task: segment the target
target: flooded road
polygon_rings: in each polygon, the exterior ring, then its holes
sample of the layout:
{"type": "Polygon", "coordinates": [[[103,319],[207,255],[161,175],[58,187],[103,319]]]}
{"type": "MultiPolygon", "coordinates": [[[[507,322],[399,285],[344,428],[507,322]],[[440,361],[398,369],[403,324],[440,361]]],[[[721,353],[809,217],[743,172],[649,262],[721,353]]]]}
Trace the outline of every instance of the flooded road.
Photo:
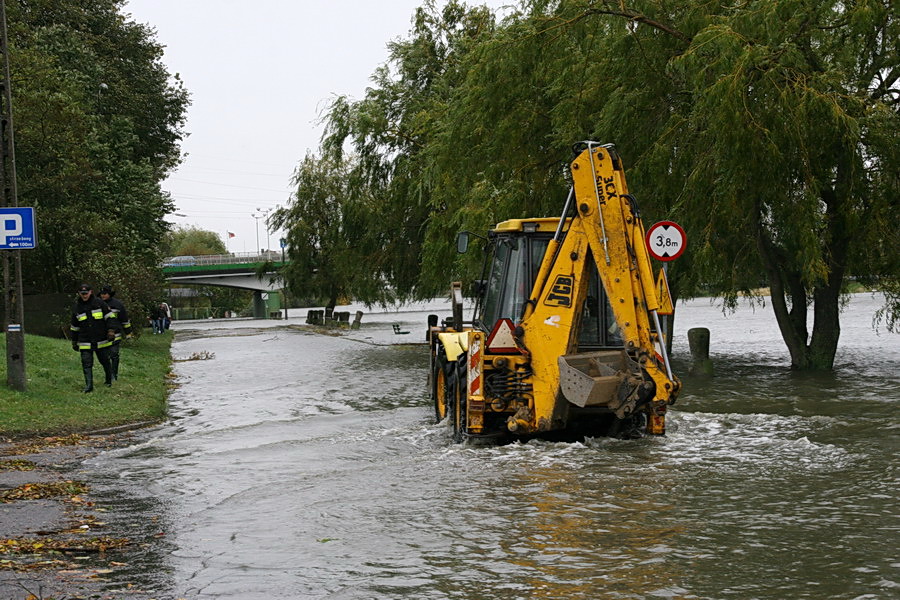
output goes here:
{"type": "Polygon", "coordinates": [[[686,385],[670,416],[667,437],[632,441],[598,439],[579,444],[535,442],[497,447],[453,445],[447,424],[434,424],[426,383],[429,356],[423,343],[425,315],[436,310],[365,315],[362,329],[339,337],[286,328],[284,322],[176,323],[175,359],[214,355],[211,359],[176,362],[177,388],[170,397],[171,422],[140,435],[133,445],[103,454],[89,462],[94,491],[126,512],[122,523],[142,549],[114,576],[165,598],[269,598],[650,599],[900,599],[900,520],[897,515],[900,420],[900,336],[870,328],[878,300],[857,294],[846,312],[835,374],[794,375],[770,310],[745,308],[727,318],[705,299],[678,307],[674,366],[686,385]],[[689,378],[686,330],[695,326],[710,327],[715,378],[689,378]],[[401,322],[410,335],[393,335],[391,322],[401,322]]]}

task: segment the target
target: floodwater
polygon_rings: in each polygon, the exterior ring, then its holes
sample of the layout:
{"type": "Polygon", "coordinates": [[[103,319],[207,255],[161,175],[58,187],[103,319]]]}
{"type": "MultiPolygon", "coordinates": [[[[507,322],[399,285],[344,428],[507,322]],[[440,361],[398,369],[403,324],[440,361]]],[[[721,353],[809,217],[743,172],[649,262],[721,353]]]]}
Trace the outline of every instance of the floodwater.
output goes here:
{"type": "MultiPolygon", "coordinates": [[[[94,491],[127,515],[117,526],[129,528],[140,549],[111,579],[134,582],[157,598],[500,599],[900,599],[900,520],[898,516],[898,440],[900,436],[900,336],[871,329],[879,298],[856,294],[845,311],[835,373],[824,375],[793,374],[770,309],[744,307],[730,317],[704,299],[678,307],[673,365],[684,381],[684,393],[671,412],[666,437],[631,441],[600,439],[579,443],[534,442],[494,447],[454,445],[447,424],[434,424],[426,383],[428,358],[423,339],[427,312],[449,313],[443,302],[413,312],[367,313],[361,330],[336,337],[283,327],[285,322],[176,323],[175,359],[213,357],[176,362],[170,422],[140,435],[132,445],[100,455],[89,463],[94,491]],[[710,327],[714,378],[690,378],[686,331],[693,326],[710,327]],[[410,334],[394,335],[390,323],[399,321],[410,334]]],[[[306,311],[293,311],[290,322],[300,323],[306,311]]]]}

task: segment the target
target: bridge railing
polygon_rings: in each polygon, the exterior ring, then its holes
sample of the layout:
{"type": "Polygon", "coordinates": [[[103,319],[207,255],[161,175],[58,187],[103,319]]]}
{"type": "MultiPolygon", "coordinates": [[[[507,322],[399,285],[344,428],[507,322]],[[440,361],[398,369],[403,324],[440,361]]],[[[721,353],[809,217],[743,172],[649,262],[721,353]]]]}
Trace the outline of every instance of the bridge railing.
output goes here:
{"type": "Polygon", "coordinates": [[[259,253],[253,252],[235,253],[216,255],[180,256],[165,258],[161,266],[164,267],[181,267],[205,265],[234,264],[245,264],[267,262],[281,261],[283,257],[282,252],[270,251],[259,253]]]}
{"type": "Polygon", "coordinates": [[[228,311],[221,307],[172,307],[173,317],[176,321],[181,320],[216,319],[228,316],[235,316],[228,311]]]}

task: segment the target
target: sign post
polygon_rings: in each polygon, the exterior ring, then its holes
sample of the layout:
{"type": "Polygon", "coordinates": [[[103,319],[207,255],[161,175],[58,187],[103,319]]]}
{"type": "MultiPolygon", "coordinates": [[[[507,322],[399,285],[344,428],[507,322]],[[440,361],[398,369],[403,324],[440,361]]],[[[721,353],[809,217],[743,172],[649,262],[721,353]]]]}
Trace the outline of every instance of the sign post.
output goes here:
{"type": "Polygon", "coordinates": [[[674,315],[674,308],[667,281],[667,268],[668,262],[675,260],[684,252],[687,244],[686,234],[682,227],[671,221],[661,221],[651,226],[647,231],[645,241],[649,253],[655,258],[663,262],[663,267],[660,273],[660,277],[657,283],[658,293],[666,298],[667,302],[658,313],[663,315],[662,328],[660,335],[663,345],[667,345],[668,323],[667,315],[674,315]]]}
{"type": "Polygon", "coordinates": [[[7,384],[17,391],[26,391],[23,290],[22,281],[21,248],[35,248],[36,241],[32,208],[23,209],[17,207],[17,190],[11,84],[5,4],[5,0],[0,0],[0,53],[2,57],[2,85],[0,91],[0,204],[5,212],[0,221],[0,252],[3,274],[3,289],[6,324],[7,384]]]}

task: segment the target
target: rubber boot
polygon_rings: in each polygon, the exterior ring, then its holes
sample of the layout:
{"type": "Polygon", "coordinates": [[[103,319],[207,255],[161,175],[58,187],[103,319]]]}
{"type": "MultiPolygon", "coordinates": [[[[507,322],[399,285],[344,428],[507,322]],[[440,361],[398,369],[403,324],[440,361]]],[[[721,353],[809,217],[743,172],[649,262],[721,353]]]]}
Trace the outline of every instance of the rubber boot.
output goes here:
{"type": "Polygon", "coordinates": [[[117,354],[111,357],[111,363],[112,381],[116,381],[118,379],[119,361],[119,355],[117,354]]]}
{"type": "Polygon", "coordinates": [[[105,379],[104,383],[107,387],[111,387],[112,385],[113,378],[111,365],[104,368],[105,375],[105,379]]]}
{"type": "Polygon", "coordinates": [[[88,393],[93,391],[93,368],[83,368],[84,377],[85,381],[85,387],[83,391],[84,393],[88,393]]]}

